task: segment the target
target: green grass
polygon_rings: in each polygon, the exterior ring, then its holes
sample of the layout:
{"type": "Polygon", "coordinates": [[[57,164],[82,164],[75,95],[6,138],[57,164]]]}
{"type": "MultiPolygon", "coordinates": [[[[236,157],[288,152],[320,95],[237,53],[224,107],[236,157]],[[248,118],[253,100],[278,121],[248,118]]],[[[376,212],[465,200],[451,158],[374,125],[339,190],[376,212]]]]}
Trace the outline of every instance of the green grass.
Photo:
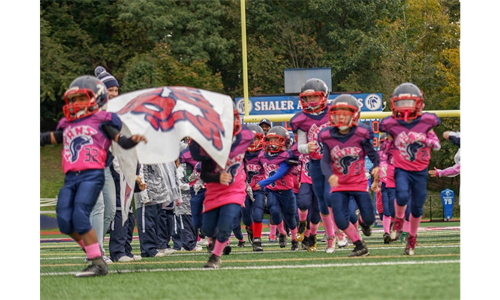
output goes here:
{"type": "MultiPolygon", "coordinates": [[[[264,237],[264,253],[253,253],[249,244],[242,248],[236,247],[236,240],[232,240],[233,251],[227,256],[222,256],[222,267],[219,271],[202,269],[209,255],[205,252],[191,253],[181,252],[162,258],[144,258],[138,262],[109,264],[110,276],[94,278],[73,278],[72,274],[84,268],[83,253],[75,243],[40,243],[40,299],[255,299],[443,299],[460,299],[460,230],[419,231],[416,255],[411,257],[403,255],[404,245],[396,242],[388,245],[383,244],[381,231],[364,238],[371,256],[360,258],[347,258],[354,246],[339,249],[333,254],[325,254],[325,243],[318,242],[318,252],[290,251],[290,241],[284,250],[275,243],[266,243],[268,237],[264,237]],[[260,267],[267,267],[270,269],[256,269],[260,267]]],[[[134,254],[139,254],[139,241],[133,241],[132,245],[134,254]]]]}
{"type": "MultiPolygon", "coordinates": [[[[40,147],[40,198],[55,198],[57,195],[64,182],[64,174],[62,168],[62,145],[49,145],[44,147],[40,147]]],[[[56,207],[48,207],[44,210],[54,210],[56,207]]]]}

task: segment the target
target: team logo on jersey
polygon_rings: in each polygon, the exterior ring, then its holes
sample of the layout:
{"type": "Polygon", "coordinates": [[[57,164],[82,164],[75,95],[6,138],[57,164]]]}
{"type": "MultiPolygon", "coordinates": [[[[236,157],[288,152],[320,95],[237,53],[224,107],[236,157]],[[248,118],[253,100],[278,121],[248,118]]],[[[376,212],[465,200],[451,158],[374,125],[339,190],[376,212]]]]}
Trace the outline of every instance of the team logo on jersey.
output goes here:
{"type": "Polygon", "coordinates": [[[212,106],[203,96],[199,90],[180,87],[163,87],[141,94],[132,100],[123,108],[117,113],[121,115],[129,112],[133,114],[143,114],[146,121],[156,130],[160,130],[164,132],[172,130],[176,122],[183,121],[189,121],[207,140],[211,141],[213,146],[218,150],[222,150],[222,136],[226,135],[221,120],[221,116],[214,110],[212,106]],[[195,114],[191,113],[195,107],[200,113],[195,114]]]}
{"type": "Polygon", "coordinates": [[[83,126],[71,127],[67,128],[64,132],[64,156],[65,160],[71,163],[77,162],[80,154],[84,146],[93,144],[92,136],[98,133],[94,128],[84,125],[83,126]]]}
{"type": "MultiPolygon", "coordinates": [[[[311,177],[309,164],[310,160],[310,157],[307,155],[300,155],[299,159],[302,163],[301,166],[301,171],[305,176],[309,178],[311,177]]],[[[320,144],[322,144],[321,142],[320,144]]]]}
{"type": "Polygon", "coordinates": [[[361,148],[355,147],[347,147],[340,149],[340,146],[336,146],[330,151],[331,158],[334,162],[334,167],[340,172],[346,176],[349,172],[349,168],[355,161],[359,160],[359,153],[361,152],[361,148]]]}
{"type": "MultiPolygon", "coordinates": [[[[235,157],[228,159],[224,171],[230,174],[231,174],[232,178],[229,184],[231,184],[234,182],[235,178],[237,175],[241,165],[242,165],[244,157],[244,153],[240,154],[235,156],[235,157]]],[[[216,173],[219,173],[223,171],[221,167],[217,166],[215,170],[216,173]]],[[[244,172],[243,168],[241,172],[244,172]]]]}
{"type": "Polygon", "coordinates": [[[325,123],[319,126],[318,126],[315,124],[312,125],[309,130],[307,136],[307,140],[310,141],[308,142],[313,141],[317,149],[316,152],[320,153],[321,155],[323,152],[323,145],[320,144],[322,143],[318,143],[318,135],[320,131],[324,128],[329,126],[329,123],[325,123]]]}
{"type": "MultiPolygon", "coordinates": [[[[265,172],[265,178],[269,178],[274,175],[277,171],[279,167],[278,165],[273,164],[269,164],[269,165],[265,163],[263,165],[265,172]]],[[[276,181],[272,183],[268,186],[274,187],[276,186],[276,181]]]]}
{"type": "Polygon", "coordinates": [[[407,160],[411,162],[413,162],[416,160],[419,150],[425,147],[425,144],[421,142],[417,142],[409,143],[408,141],[408,137],[406,133],[407,132],[402,132],[402,133],[398,135],[395,141],[395,144],[398,149],[401,156],[402,157],[407,160]]]}
{"type": "Polygon", "coordinates": [[[258,175],[260,172],[261,166],[257,164],[248,164],[246,165],[247,173],[247,183],[251,183],[254,176],[258,175]]]}

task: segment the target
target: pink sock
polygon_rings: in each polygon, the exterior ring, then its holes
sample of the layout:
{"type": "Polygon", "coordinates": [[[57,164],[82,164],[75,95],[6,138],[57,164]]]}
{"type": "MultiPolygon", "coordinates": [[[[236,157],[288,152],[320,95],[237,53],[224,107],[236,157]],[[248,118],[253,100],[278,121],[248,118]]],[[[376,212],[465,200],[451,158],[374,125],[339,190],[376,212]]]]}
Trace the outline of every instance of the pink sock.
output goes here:
{"type": "Polygon", "coordinates": [[[284,228],[284,222],[282,221],[277,225],[276,225],[280,234],[282,234],[286,235],[286,232],[284,228]]]}
{"type": "Polygon", "coordinates": [[[360,238],[358,234],[358,232],[355,226],[351,223],[349,223],[349,226],[345,229],[343,230],[346,235],[351,239],[353,243],[359,240],[360,238]]]}
{"type": "Polygon", "coordinates": [[[328,236],[333,238],[334,234],[333,221],[331,217],[330,216],[332,215],[326,215],[326,216],[320,213],[321,218],[323,222],[325,228],[325,232],[327,235],[328,236]]]}
{"type": "Polygon", "coordinates": [[[83,239],[79,240],[81,241],[74,241],[79,245],[80,245],[81,248],[85,250],[85,245],[83,241],[83,239]]]}
{"type": "Polygon", "coordinates": [[[275,238],[276,236],[276,227],[278,226],[274,225],[270,225],[270,237],[275,238]]]}
{"type": "Polygon", "coordinates": [[[98,243],[96,243],[86,246],[85,247],[85,248],[87,255],[88,258],[91,259],[101,256],[101,253],[100,248],[98,243]]]}
{"type": "Polygon", "coordinates": [[[201,239],[199,235],[197,235],[197,241],[200,241],[201,239]]]}
{"type": "Polygon", "coordinates": [[[294,229],[292,229],[290,230],[291,238],[292,241],[296,240],[297,228],[297,227],[294,229]]]}
{"type": "Polygon", "coordinates": [[[409,234],[412,236],[416,236],[419,225],[421,221],[422,217],[415,218],[414,216],[410,214],[410,227],[409,234]]]}
{"type": "Polygon", "coordinates": [[[221,256],[222,252],[225,247],[227,243],[227,241],[222,243],[220,242],[216,239],[215,245],[213,250],[212,253],[213,254],[220,257],[221,256]]]}
{"type": "Polygon", "coordinates": [[[299,209],[298,208],[299,221],[305,221],[307,220],[308,210],[302,211],[299,209]]]}
{"type": "Polygon", "coordinates": [[[404,222],[403,227],[403,231],[405,232],[409,232],[410,228],[410,222],[405,219],[404,222]]]}
{"type": "Polygon", "coordinates": [[[304,231],[304,236],[307,237],[309,237],[310,233],[311,235],[311,230],[310,229],[306,229],[305,233],[304,231]]]}
{"type": "Polygon", "coordinates": [[[358,227],[359,223],[357,220],[357,222],[353,224],[354,228],[358,231],[359,229],[359,225],[358,227]]]}
{"type": "Polygon", "coordinates": [[[334,234],[339,230],[334,220],[334,215],[331,207],[328,208],[329,210],[332,221],[334,233],[332,234],[334,234]]]}
{"type": "Polygon", "coordinates": [[[397,203],[396,199],[394,200],[395,210],[395,216],[398,218],[403,219],[405,217],[406,205],[404,206],[399,206],[397,203]]]}
{"type": "Polygon", "coordinates": [[[385,233],[389,233],[390,231],[390,227],[392,219],[390,216],[383,216],[383,228],[385,233]]]}
{"type": "Polygon", "coordinates": [[[319,227],[319,223],[317,224],[315,224],[311,223],[310,226],[310,233],[314,235],[318,234],[317,233],[318,227],[319,227]]]}

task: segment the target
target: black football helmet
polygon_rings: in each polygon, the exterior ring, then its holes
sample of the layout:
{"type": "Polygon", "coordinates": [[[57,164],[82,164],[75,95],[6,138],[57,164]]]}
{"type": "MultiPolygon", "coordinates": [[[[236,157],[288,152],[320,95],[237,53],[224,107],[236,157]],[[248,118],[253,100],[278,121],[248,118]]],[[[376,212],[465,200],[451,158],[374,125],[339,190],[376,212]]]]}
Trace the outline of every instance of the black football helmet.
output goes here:
{"type": "Polygon", "coordinates": [[[288,131],[284,127],[280,126],[274,126],[269,130],[267,134],[264,138],[264,148],[267,153],[277,153],[281,151],[286,151],[291,144],[291,139],[288,131]],[[276,138],[275,140],[271,141],[272,138],[276,138]]]}
{"type": "Polygon", "coordinates": [[[415,84],[411,83],[403,83],[397,87],[394,91],[391,96],[391,107],[394,118],[398,120],[402,120],[406,121],[414,119],[421,115],[424,107],[423,99],[423,92],[415,84]]]}
{"type": "Polygon", "coordinates": [[[108,93],[104,83],[94,76],[87,75],[76,78],[70,85],[69,88],[64,95],[64,99],[66,103],[63,107],[63,112],[68,121],[71,121],[88,116],[97,112],[99,108],[106,104],[108,100],[108,93]],[[76,103],[73,102],[73,98],[78,95],[84,95],[88,98],[88,102],[84,104],[76,103]]]}
{"type": "Polygon", "coordinates": [[[258,125],[254,124],[248,124],[247,126],[255,135],[259,140],[259,141],[254,140],[254,141],[248,146],[247,151],[254,152],[262,149],[263,147],[263,140],[264,132],[262,128],[258,125]]]}
{"type": "Polygon", "coordinates": [[[346,129],[358,124],[360,113],[360,108],[357,99],[353,96],[349,94],[342,94],[333,100],[329,110],[329,119],[331,126],[337,127],[342,130],[346,129]]]}
{"type": "Polygon", "coordinates": [[[319,112],[325,109],[327,105],[327,99],[329,95],[328,87],[324,81],[320,79],[313,78],[306,81],[302,87],[299,96],[302,109],[305,113],[314,113],[319,112]],[[315,102],[307,102],[305,98],[312,95],[319,96],[319,101],[315,102]]]}

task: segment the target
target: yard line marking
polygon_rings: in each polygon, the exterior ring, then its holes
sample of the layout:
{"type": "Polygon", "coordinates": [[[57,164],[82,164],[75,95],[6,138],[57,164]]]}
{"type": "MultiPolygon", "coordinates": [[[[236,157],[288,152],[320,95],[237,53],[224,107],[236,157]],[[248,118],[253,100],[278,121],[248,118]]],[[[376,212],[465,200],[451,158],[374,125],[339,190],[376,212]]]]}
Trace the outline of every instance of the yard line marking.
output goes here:
{"type": "MultiPolygon", "coordinates": [[[[58,252],[56,253],[48,253],[40,254],[40,256],[60,256],[58,257],[41,257],[40,260],[65,259],[83,259],[85,256],[78,256],[64,257],[64,255],[73,255],[76,253],[64,253],[58,252]]],[[[248,251],[232,251],[230,255],[252,254],[257,255],[281,253],[291,253],[296,251],[286,250],[280,250],[278,251],[264,251],[260,252],[248,251]]],[[[442,245],[440,244],[434,244],[436,245],[417,246],[417,248],[455,248],[460,247],[460,244],[451,245],[447,244],[442,245]]],[[[370,247],[369,250],[385,250],[402,249],[406,246],[402,244],[395,246],[370,247]]],[[[165,256],[166,257],[193,256],[208,255],[208,253],[204,251],[194,253],[172,254],[165,256]]],[[[352,246],[351,247],[338,249],[335,251],[352,251],[352,246]]],[[[305,252],[306,251],[301,251],[300,253],[305,252]]],[[[323,252],[322,250],[317,252],[323,252]]],[[[318,248],[321,250],[322,248],[318,248]]]]}
{"type": "MultiPolygon", "coordinates": [[[[260,259],[250,259],[246,260],[230,259],[225,259],[224,262],[227,263],[251,263],[274,262],[285,262],[290,261],[299,262],[303,261],[326,260],[347,260],[360,259],[399,258],[403,258],[403,255],[399,255],[383,256],[379,255],[377,256],[355,257],[340,256],[330,257],[285,258],[281,259],[270,259],[266,258],[260,259]]],[[[191,261],[193,260],[186,260],[166,261],[162,260],[148,261],[144,261],[140,260],[142,261],[134,262],[113,264],[113,266],[128,265],[141,265],[164,264],[189,264],[194,263],[198,264],[204,262],[199,260],[191,261]]],[[[434,257],[447,257],[460,256],[460,254],[428,254],[426,255],[414,255],[413,258],[434,257]]],[[[62,267],[79,266],[84,265],[84,263],[78,264],[73,264],[66,263],[62,264],[48,264],[40,265],[40,267],[62,267]]]]}
{"type": "MultiPolygon", "coordinates": [[[[151,269],[119,270],[111,270],[110,273],[124,273],[147,272],[195,271],[208,271],[241,270],[252,270],[275,269],[313,268],[345,267],[381,266],[402,265],[443,264],[453,264],[460,263],[460,260],[444,260],[442,261],[405,261],[383,262],[353,263],[343,263],[321,264],[299,265],[285,265],[263,266],[257,266],[223,267],[220,269],[196,268],[173,268],[151,269]]],[[[75,274],[77,272],[49,272],[47,273],[40,273],[40,276],[48,276],[71,275],[75,274]]]]}

